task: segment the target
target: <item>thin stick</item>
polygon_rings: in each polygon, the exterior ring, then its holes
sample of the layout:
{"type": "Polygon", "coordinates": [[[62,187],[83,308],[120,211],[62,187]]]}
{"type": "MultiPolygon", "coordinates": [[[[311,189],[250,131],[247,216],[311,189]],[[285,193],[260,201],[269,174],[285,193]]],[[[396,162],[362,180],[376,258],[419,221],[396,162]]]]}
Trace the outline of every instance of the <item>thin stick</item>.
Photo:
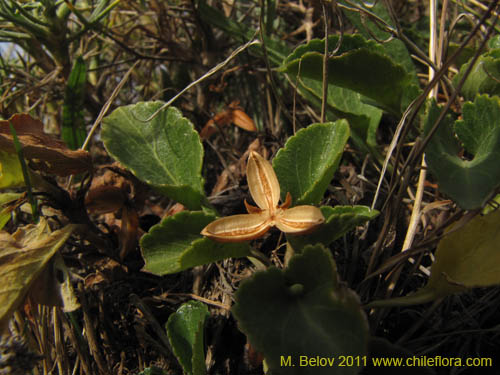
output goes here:
{"type": "Polygon", "coordinates": [[[390,159],[396,147],[400,137],[401,132],[408,116],[413,110],[414,106],[419,107],[420,103],[419,103],[422,99],[419,97],[412,101],[403,114],[396,128],[396,130],[389,146],[382,168],[375,193],[372,203],[371,207],[372,211],[375,207],[384,177],[389,164],[390,159]]]}
{"type": "Polygon", "coordinates": [[[436,61],[440,66],[441,64],[443,59],[445,46],[444,45],[445,28],[446,20],[446,14],[448,6],[449,1],[447,0],[443,0],[440,23],[439,38],[437,49],[436,61]]]}
{"type": "MultiPolygon", "coordinates": [[[[373,209],[376,204],[383,179],[391,156],[397,144],[398,139],[407,117],[411,114],[410,123],[414,120],[416,113],[425,100],[431,89],[443,76],[449,67],[456,59],[463,49],[477,33],[481,26],[486,20],[490,16],[491,12],[499,1],[495,1],[490,6],[487,11],[459,47],[447,60],[439,70],[420,96],[410,103],[403,115],[398,125],[394,136],[389,147],[379,179],[371,207],[373,209]]],[[[455,100],[464,82],[460,82],[456,89],[443,109],[431,130],[422,143],[421,147],[416,151],[414,148],[401,169],[401,175],[411,161],[412,163],[426,146],[437,129],[437,124],[441,122],[451,105],[455,100]]],[[[481,50],[484,46],[485,42],[483,42],[473,59],[473,63],[471,63],[462,81],[464,81],[479,56],[481,50]]],[[[388,197],[392,195],[397,185],[393,185],[389,191],[388,197]]],[[[491,34],[491,27],[487,35],[491,34]]],[[[430,66],[434,65],[431,61],[430,66]]],[[[497,19],[495,17],[495,24],[497,19]]]]}
{"type": "Polygon", "coordinates": [[[223,309],[230,312],[231,306],[220,302],[211,300],[197,295],[192,293],[172,293],[168,295],[175,296],[180,296],[189,297],[209,305],[217,307],[223,309]]]}
{"type": "Polygon", "coordinates": [[[324,1],[321,2],[322,6],[324,21],[324,29],[325,41],[324,48],[323,65],[322,88],[321,122],[324,123],[326,120],[326,109],[328,101],[328,61],[330,57],[335,55],[339,50],[343,42],[344,28],[343,24],[343,20],[337,4],[336,0],[333,0],[332,4],[332,8],[336,14],[338,19],[340,29],[340,33],[339,38],[337,44],[335,48],[332,52],[329,52],[329,21],[327,9],[324,1]]]}
{"type": "Polygon", "coordinates": [[[94,327],[90,317],[88,309],[88,305],[83,288],[82,284],[79,285],[80,296],[80,300],[83,313],[83,319],[85,331],[85,336],[86,336],[91,355],[95,361],[100,375],[104,375],[111,374],[109,370],[108,365],[104,360],[99,349],[99,343],[96,332],[94,331],[94,327]]]}
{"type": "MultiPolygon", "coordinates": [[[[498,0],[494,0],[489,6],[488,10],[481,18],[458,48],[443,64],[429,84],[424,88],[423,93],[410,104],[404,114],[395,132],[399,134],[404,124],[406,116],[410,115],[408,122],[410,124],[414,122],[418,110],[425,100],[434,84],[439,81],[462,50],[478,32],[482,26],[491,15],[491,13],[498,3],[498,0]],[[411,108],[415,109],[411,113],[411,108]]],[[[414,147],[411,151],[399,172],[400,176],[405,172],[406,168],[418,158],[422,156],[423,151],[436,131],[440,123],[456,99],[463,85],[495,27],[498,18],[494,18],[492,25],[488,27],[488,30],[465,72],[464,76],[457,85],[437,119],[429,132],[418,147],[414,147]]],[[[390,226],[390,218],[385,218],[387,219],[380,233],[369,261],[367,269],[366,275],[370,274],[373,270],[375,262],[378,256],[388,229],[390,226]]],[[[392,197],[398,185],[395,181],[396,179],[396,169],[394,168],[390,186],[384,206],[388,204],[390,197],[392,197]]],[[[385,172],[385,167],[380,176],[372,207],[374,207],[379,193],[380,188],[385,172]]],[[[395,201],[399,201],[401,196],[406,189],[406,183],[402,181],[398,192],[395,201]]],[[[391,155],[394,150],[392,147],[394,143],[394,138],[385,158],[384,165],[388,164],[391,155]]],[[[400,155],[400,149],[395,156],[395,166],[400,155]]],[[[401,137],[405,137],[408,130],[407,128],[402,131],[401,137]]]]}
{"type": "Polygon", "coordinates": [[[321,1],[322,8],[324,21],[324,34],[325,38],[324,45],[323,68],[322,85],[322,94],[321,117],[321,123],[325,123],[326,113],[326,107],[328,95],[328,61],[329,57],[328,48],[329,31],[328,24],[328,13],[326,9],[325,2],[321,1]]]}
{"type": "Polygon", "coordinates": [[[231,53],[229,57],[222,62],[218,64],[202,76],[188,85],[176,95],[163,105],[149,117],[146,119],[140,121],[148,122],[155,118],[160,112],[167,108],[176,100],[187,91],[201,82],[210,77],[220,70],[222,69],[240,53],[252,45],[258,44],[261,42],[256,39],[252,39],[252,40],[239,47],[231,53]]]}
{"type": "MultiPolygon", "coordinates": [[[[85,150],[88,146],[93,135],[100,124],[103,118],[108,111],[111,105],[117,96],[121,89],[127,81],[130,75],[137,65],[139,64],[140,60],[137,60],[134,64],[127,72],[113,91],[111,95],[105,104],[102,108],[97,118],[91,128],[83,144],[79,149],[85,150]]],[[[68,180],[66,186],[66,190],[70,187],[73,179],[73,175],[71,175],[68,180]]]]}
{"type": "Polygon", "coordinates": [[[55,360],[57,364],[59,375],[68,374],[69,370],[66,354],[64,348],[64,342],[63,337],[61,333],[61,325],[60,320],[58,316],[60,312],[58,311],[59,307],[54,306],[52,309],[54,336],[54,340],[56,356],[55,360]]]}
{"type": "MultiPolygon", "coordinates": [[[[426,177],[427,167],[425,160],[425,152],[422,156],[420,173],[413,207],[408,230],[403,245],[402,252],[411,247],[416,231],[421,211],[421,203],[423,196],[424,186],[426,177]]],[[[440,62],[436,60],[438,56],[437,45],[437,0],[430,0],[430,32],[429,55],[429,59],[439,68],[440,62]]],[[[429,93],[429,98],[437,98],[438,89],[438,85],[436,84],[429,93]]],[[[435,70],[430,65],[428,74],[429,76],[428,81],[431,82],[435,75],[435,70]]],[[[447,9],[443,5],[443,10],[447,9]]],[[[443,30],[443,24],[442,26],[441,30],[443,30]]],[[[444,1],[446,4],[447,0],[444,1]]]]}
{"type": "Polygon", "coordinates": [[[124,85],[128,79],[130,75],[135,68],[140,62],[138,59],[134,64],[127,72],[119,83],[113,91],[110,97],[102,108],[97,118],[91,128],[81,148],[82,150],[86,149],[94,133],[104,117],[108,111],[111,105],[124,85]]]}
{"type": "MultiPolygon", "coordinates": [[[[439,37],[439,42],[438,44],[437,31],[437,0],[431,0],[430,5],[430,34],[429,55],[429,59],[439,68],[441,64],[441,59],[443,47],[444,23],[446,15],[448,0],[443,0],[439,37]]],[[[421,204],[423,196],[424,187],[427,171],[427,166],[425,160],[425,153],[422,154],[421,166],[415,199],[411,216],[408,230],[403,244],[402,251],[404,251],[412,246],[421,212],[421,204]]],[[[429,93],[429,98],[437,98],[438,90],[438,85],[435,85],[429,93]]],[[[434,69],[430,65],[429,70],[429,83],[433,80],[435,73],[434,69]]]]}
{"type": "Polygon", "coordinates": [[[267,72],[270,86],[276,101],[278,103],[278,107],[282,110],[283,114],[287,117],[290,122],[294,123],[294,118],[291,118],[281,98],[277,89],[269,61],[265,39],[264,32],[264,22],[263,18],[264,14],[262,10],[264,9],[264,1],[260,0],[261,14],[259,18],[259,30],[257,31],[260,35],[261,39],[261,45],[267,72]]]}
{"type": "MultiPolygon", "coordinates": [[[[430,0],[430,28],[429,55],[429,59],[438,67],[438,61],[436,61],[437,55],[436,49],[438,44],[437,41],[437,0],[430,0]]],[[[429,93],[429,98],[437,98],[438,84],[436,84],[429,93]]],[[[428,82],[431,82],[435,75],[435,70],[431,67],[429,67],[428,72],[428,82]]]]}
{"type": "Polygon", "coordinates": [[[172,353],[173,353],[171,345],[167,335],[150,310],[148,306],[144,303],[140,297],[135,294],[130,294],[130,300],[144,315],[147,320],[151,325],[161,341],[165,348],[166,348],[172,353]]]}

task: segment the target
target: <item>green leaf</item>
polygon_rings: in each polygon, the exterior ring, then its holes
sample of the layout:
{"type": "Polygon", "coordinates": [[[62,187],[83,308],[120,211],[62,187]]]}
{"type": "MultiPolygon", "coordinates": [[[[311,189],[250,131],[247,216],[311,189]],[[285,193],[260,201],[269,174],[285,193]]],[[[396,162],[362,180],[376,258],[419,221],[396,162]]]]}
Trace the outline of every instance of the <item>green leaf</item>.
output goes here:
{"type": "Polygon", "coordinates": [[[167,334],[174,353],[186,374],[193,375],[199,375],[206,374],[203,333],[205,321],[209,314],[208,309],[205,304],[198,301],[191,301],[183,304],[175,313],[170,315],[166,325],[167,334]]]}
{"type": "MultiPolygon", "coordinates": [[[[462,48],[455,61],[454,60],[454,64],[457,68],[461,69],[463,65],[467,63],[474,55],[477,51],[477,48],[473,45],[469,45],[462,48]]],[[[446,55],[451,56],[461,47],[460,44],[450,42],[447,51],[446,55]]]]}
{"type": "Polygon", "coordinates": [[[65,92],[65,98],[63,108],[63,119],[61,136],[71,150],[75,150],[82,146],[85,140],[87,134],[85,129],[84,112],[83,112],[86,89],[86,75],[87,69],[83,59],[80,55],[76,60],[68,79],[65,92]]]}
{"type": "MultiPolygon", "coordinates": [[[[337,55],[328,59],[328,83],[350,89],[372,99],[385,109],[395,114],[402,114],[402,107],[418,94],[418,89],[413,82],[412,75],[408,74],[404,67],[388,56],[383,48],[375,42],[366,40],[361,35],[345,35],[337,55]]],[[[300,76],[322,81],[323,73],[323,61],[324,41],[316,39],[304,45],[299,47],[290,55],[286,58],[280,70],[290,74],[292,81],[300,71],[300,76]]],[[[329,37],[329,50],[331,51],[337,46],[338,36],[334,35],[329,37]]]]}
{"type": "Polygon", "coordinates": [[[365,206],[337,206],[335,207],[325,206],[320,207],[326,222],[312,233],[307,235],[294,236],[292,235],[287,235],[287,239],[294,249],[300,249],[309,244],[313,244],[320,243],[327,246],[357,226],[364,224],[365,222],[373,219],[379,215],[378,211],[365,206]]]}
{"type": "Polygon", "coordinates": [[[286,142],[284,148],[280,149],[273,161],[273,167],[280,183],[282,200],[286,195],[287,191],[291,193],[294,204],[318,204],[322,198],[338,166],[345,145],[349,137],[349,127],[347,121],[340,120],[334,123],[314,124],[300,130],[286,142]]]}
{"type": "Polygon", "coordinates": [[[494,35],[496,36],[492,36],[488,41],[488,48],[491,49],[499,49],[500,47],[500,35],[494,35]]]}
{"type": "MultiPolygon", "coordinates": [[[[496,189],[500,184],[500,170],[497,165],[500,158],[500,124],[498,120],[500,116],[500,106],[498,97],[490,98],[484,95],[477,97],[474,103],[465,103],[463,107],[462,120],[455,122],[455,130],[466,151],[474,156],[472,160],[464,160],[458,156],[461,149],[453,133],[452,121],[449,116],[442,122],[426,150],[426,160],[430,170],[438,181],[440,190],[449,196],[461,207],[468,210],[480,208],[485,205],[496,189]]],[[[440,109],[433,101],[429,108],[423,132],[428,132],[440,113],[440,109]]]]}
{"type": "Polygon", "coordinates": [[[301,366],[306,358],[327,357],[338,361],[338,356],[361,356],[365,354],[368,334],[367,323],[356,295],[337,280],[336,266],[330,252],[320,245],[306,247],[302,254],[293,256],[287,269],[281,270],[273,267],[263,272],[258,272],[248,280],[244,281],[236,293],[236,302],[232,310],[241,331],[245,333],[256,350],[264,354],[267,363],[273,374],[358,374],[359,367],[339,367],[336,361],[332,366],[319,367],[301,366]],[[282,364],[289,360],[289,366],[282,364]]]}
{"type": "Polygon", "coordinates": [[[91,24],[99,22],[102,19],[110,13],[114,8],[116,6],[120,3],[116,1],[115,1],[110,4],[110,0],[102,0],[98,1],[92,13],[88,19],[88,23],[91,24]]]}
{"type": "Polygon", "coordinates": [[[490,286],[500,284],[500,253],[497,248],[500,241],[500,209],[492,213],[484,216],[477,216],[457,231],[447,235],[440,241],[435,255],[436,259],[431,268],[431,275],[427,287],[436,290],[439,294],[444,295],[460,291],[465,288],[490,286]]]}
{"type": "Polygon", "coordinates": [[[372,302],[369,306],[389,306],[410,305],[424,303],[475,287],[486,287],[500,284],[500,252],[497,245],[500,241],[500,209],[487,215],[479,215],[457,230],[449,233],[439,242],[435,256],[435,260],[431,268],[431,275],[426,286],[414,294],[398,298],[372,302]]]}
{"type": "Polygon", "coordinates": [[[203,228],[216,218],[215,216],[202,212],[194,212],[184,211],[166,218],[160,223],[152,227],[148,234],[142,237],[140,243],[145,263],[144,270],[159,275],[175,273],[196,266],[211,263],[231,257],[244,257],[250,254],[250,249],[247,243],[221,243],[202,237],[200,233],[203,228]]]}
{"type": "MultiPolygon", "coordinates": [[[[358,93],[348,89],[329,84],[328,86],[327,107],[326,117],[329,122],[341,118],[346,119],[350,125],[351,137],[357,148],[366,153],[371,152],[377,156],[379,154],[376,148],[376,132],[382,116],[382,110],[373,106],[363,102],[363,97],[358,93]]],[[[301,77],[298,83],[298,92],[318,108],[321,108],[322,96],[322,82],[317,80],[305,77],[301,77]]]]}
{"type": "MultiPolygon", "coordinates": [[[[418,84],[418,80],[417,73],[409,52],[404,43],[399,39],[391,37],[390,33],[382,30],[380,26],[371,21],[370,17],[362,17],[361,11],[351,11],[352,5],[348,4],[344,1],[339,1],[339,3],[348,6],[343,8],[343,12],[349,20],[366,39],[372,39],[376,38],[380,41],[387,41],[381,45],[389,56],[395,61],[403,65],[406,71],[412,75],[414,84],[418,84]]],[[[365,6],[365,2],[361,0],[354,0],[357,5],[375,15],[393,27],[391,18],[384,2],[378,2],[372,3],[369,7],[365,6]]]]}
{"type": "Polygon", "coordinates": [[[8,188],[24,186],[25,185],[24,178],[21,165],[17,154],[6,151],[0,150],[0,188],[8,188]]]}
{"type": "Polygon", "coordinates": [[[107,151],[116,159],[130,170],[141,180],[151,185],[161,192],[191,209],[200,209],[202,202],[205,198],[203,191],[203,180],[201,173],[203,158],[203,149],[198,134],[189,120],[183,117],[180,111],[172,106],[160,113],[148,123],[144,121],[163,105],[162,101],[144,102],[118,108],[111,114],[103,119],[102,138],[107,151]]]}
{"type": "MultiPolygon", "coordinates": [[[[494,49],[481,55],[476,62],[469,75],[465,81],[461,91],[466,100],[472,100],[479,94],[500,95],[500,49],[494,49]]],[[[455,86],[463,78],[471,62],[468,62],[461,67],[459,74],[455,76],[454,81],[455,86]]]]}

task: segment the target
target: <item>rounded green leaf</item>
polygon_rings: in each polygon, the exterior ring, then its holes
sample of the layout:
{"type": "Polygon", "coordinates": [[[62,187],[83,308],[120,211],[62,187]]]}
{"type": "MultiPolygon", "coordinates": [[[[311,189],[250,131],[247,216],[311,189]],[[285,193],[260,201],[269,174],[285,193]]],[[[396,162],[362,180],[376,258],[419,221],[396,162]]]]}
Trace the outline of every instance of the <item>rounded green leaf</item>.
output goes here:
{"type": "Polygon", "coordinates": [[[140,243],[145,264],[144,270],[159,275],[176,273],[186,269],[232,257],[245,257],[251,252],[247,243],[221,243],[202,237],[200,233],[205,226],[214,220],[215,216],[202,212],[183,211],[173,216],[169,216],[151,228],[150,232],[142,237],[140,243]]]}
{"type": "Polygon", "coordinates": [[[318,204],[322,198],[338,166],[345,145],[349,137],[349,127],[347,121],[340,120],[335,122],[313,124],[299,131],[287,141],[284,148],[280,149],[273,161],[273,167],[280,183],[282,200],[287,192],[291,193],[294,204],[318,204]]]}
{"type": "MultiPolygon", "coordinates": [[[[479,94],[500,95],[500,49],[493,49],[479,57],[464,83],[461,92],[467,100],[472,100],[479,94]]],[[[457,84],[462,80],[471,63],[470,61],[461,67],[459,74],[455,76],[454,83],[457,84]]]]}
{"type": "MultiPolygon", "coordinates": [[[[328,59],[328,83],[353,90],[375,101],[381,106],[395,114],[400,114],[402,110],[418,93],[418,88],[415,84],[413,75],[407,73],[403,66],[392,59],[381,46],[373,41],[369,41],[358,35],[344,35],[340,48],[336,55],[328,59]]],[[[316,39],[304,45],[299,47],[289,56],[285,60],[280,69],[293,77],[300,76],[322,81],[323,75],[323,63],[324,41],[316,39]]],[[[328,43],[330,52],[337,46],[339,37],[335,35],[329,37],[328,43]]]]}
{"type": "Polygon", "coordinates": [[[359,367],[338,367],[338,356],[365,356],[368,333],[367,323],[355,294],[338,282],[335,264],[329,251],[320,245],[306,247],[302,254],[293,256],[286,270],[271,268],[266,271],[257,273],[250,279],[243,282],[236,294],[236,302],[232,311],[238,322],[239,328],[244,332],[255,349],[263,353],[273,374],[358,374],[359,367]],[[306,359],[314,359],[318,357],[334,359],[333,364],[322,367],[313,367],[304,365],[306,359]]]}
{"type": "Polygon", "coordinates": [[[178,109],[171,107],[161,112],[149,122],[144,121],[162,106],[163,102],[143,102],[132,105],[119,107],[103,120],[102,138],[107,151],[116,159],[135,174],[139,179],[153,186],[162,193],[192,209],[199,209],[204,198],[203,187],[203,180],[201,173],[203,154],[203,149],[198,134],[189,120],[183,117],[178,109]]]}
{"type": "MultiPolygon", "coordinates": [[[[351,35],[344,35],[344,38],[337,53],[339,56],[352,50],[363,48],[369,48],[380,53],[384,53],[383,48],[373,41],[366,40],[365,38],[358,34],[353,34],[351,35]]],[[[308,53],[313,52],[317,52],[324,53],[324,41],[319,39],[314,39],[306,44],[298,46],[290,55],[286,57],[280,70],[285,70],[289,63],[295,62],[308,53]]],[[[330,35],[328,41],[330,51],[337,47],[339,38],[337,35],[330,35]]]]}
{"type": "Polygon", "coordinates": [[[205,304],[198,301],[191,301],[183,304],[175,313],[170,315],[166,325],[167,334],[174,353],[186,374],[193,375],[201,375],[206,374],[203,333],[205,321],[209,314],[208,309],[205,304]]]}
{"type": "Polygon", "coordinates": [[[433,288],[438,294],[445,295],[471,287],[484,287],[500,284],[500,252],[497,247],[500,242],[500,209],[484,216],[478,215],[463,227],[447,235],[440,241],[435,255],[436,259],[431,268],[431,274],[427,288],[433,288]]]}
{"type": "MultiPolygon", "coordinates": [[[[445,118],[426,149],[426,160],[430,170],[439,183],[439,189],[450,197],[461,207],[468,210],[481,208],[493,194],[495,190],[500,184],[500,169],[497,164],[500,159],[500,112],[499,97],[477,96],[474,103],[465,103],[463,107],[462,120],[455,122],[455,132],[465,149],[474,156],[472,160],[465,160],[458,155],[461,149],[453,133],[452,122],[450,117],[445,118]]],[[[439,115],[441,109],[433,102],[429,108],[423,131],[428,132],[439,115]]]]}
{"type": "Polygon", "coordinates": [[[300,249],[309,244],[313,244],[320,243],[327,246],[357,226],[364,224],[365,222],[373,219],[378,216],[379,212],[377,210],[373,210],[366,206],[361,206],[337,206],[336,207],[324,206],[320,207],[326,222],[312,233],[307,235],[298,235],[300,236],[287,235],[287,239],[294,249],[300,249]]]}
{"type": "Polygon", "coordinates": [[[431,275],[426,286],[415,293],[404,297],[385,300],[375,301],[368,305],[371,307],[411,305],[424,303],[475,287],[486,287],[500,284],[500,252],[498,248],[500,241],[500,209],[486,215],[479,215],[460,228],[446,235],[439,243],[435,256],[435,260],[431,268],[431,275]]]}
{"type": "MultiPolygon", "coordinates": [[[[366,98],[354,91],[341,87],[330,84],[328,86],[327,107],[326,120],[334,120],[342,118],[347,120],[349,124],[351,132],[351,138],[359,152],[371,152],[377,155],[376,142],[376,132],[382,116],[383,111],[376,107],[365,103],[366,98]]],[[[321,81],[305,77],[301,77],[300,81],[297,85],[297,91],[313,105],[320,109],[323,92],[321,81]]]]}
{"type": "MultiPolygon", "coordinates": [[[[372,2],[356,1],[356,8],[349,6],[343,9],[343,13],[356,28],[358,32],[366,38],[381,41],[385,41],[381,45],[385,52],[396,61],[404,66],[407,72],[413,76],[413,81],[418,85],[418,79],[415,67],[409,51],[402,40],[395,38],[391,38],[391,34],[381,28],[379,22],[372,22],[376,18],[364,17],[365,13],[358,9],[363,9],[375,15],[386,23],[395,27],[392,17],[387,8],[387,3],[378,1],[372,2]]],[[[341,1],[338,3],[346,5],[347,1],[341,1]]]]}

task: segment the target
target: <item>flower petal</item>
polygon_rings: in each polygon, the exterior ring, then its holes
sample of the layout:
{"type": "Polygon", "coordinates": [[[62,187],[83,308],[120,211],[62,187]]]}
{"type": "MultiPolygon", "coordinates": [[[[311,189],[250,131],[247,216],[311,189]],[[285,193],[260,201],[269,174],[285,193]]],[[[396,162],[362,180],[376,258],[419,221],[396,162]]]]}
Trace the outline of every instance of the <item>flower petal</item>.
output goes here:
{"type": "Polygon", "coordinates": [[[274,210],[278,204],[280,196],[280,188],[278,180],[270,162],[265,159],[256,152],[252,151],[250,153],[247,165],[247,179],[250,193],[256,204],[263,210],[274,210]]]}
{"type": "Polygon", "coordinates": [[[282,210],[276,219],[274,224],[282,231],[286,233],[297,234],[303,234],[310,233],[325,221],[324,217],[320,209],[316,207],[307,205],[301,205],[303,206],[298,206],[288,209],[282,210]]]}
{"type": "Polygon", "coordinates": [[[247,241],[261,237],[272,227],[268,211],[264,211],[260,213],[235,215],[221,218],[214,221],[207,225],[201,232],[201,234],[207,237],[220,242],[240,242],[247,241]]]}
{"type": "Polygon", "coordinates": [[[290,206],[292,202],[292,198],[290,192],[287,192],[285,200],[286,201],[279,206],[279,207],[283,209],[288,209],[290,206]]]}
{"type": "Polygon", "coordinates": [[[248,203],[245,198],[244,202],[245,208],[246,206],[247,211],[249,214],[253,214],[262,212],[262,209],[258,207],[256,207],[248,203]]]}
{"type": "Polygon", "coordinates": [[[256,132],[258,130],[257,129],[253,120],[244,112],[240,109],[237,108],[232,111],[232,122],[239,127],[248,131],[252,132],[256,132]]]}

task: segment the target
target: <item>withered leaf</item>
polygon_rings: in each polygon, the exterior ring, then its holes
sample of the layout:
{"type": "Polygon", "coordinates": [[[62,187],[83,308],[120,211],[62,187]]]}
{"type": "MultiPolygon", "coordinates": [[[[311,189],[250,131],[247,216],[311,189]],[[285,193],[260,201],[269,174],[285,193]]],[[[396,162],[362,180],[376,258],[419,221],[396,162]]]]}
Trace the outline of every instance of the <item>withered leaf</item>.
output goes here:
{"type": "Polygon", "coordinates": [[[30,287],[29,293],[29,297],[32,302],[43,305],[61,307],[65,313],[77,310],[80,306],[78,302],[72,286],[70,273],[65,264],[61,254],[56,253],[48,264],[30,287]]]}
{"type": "Polygon", "coordinates": [[[83,150],[70,150],[63,142],[48,135],[43,132],[43,125],[41,121],[33,118],[27,114],[15,114],[8,120],[0,121],[0,149],[14,153],[15,149],[9,123],[11,122],[23,147],[24,158],[28,160],[30,168],[59,176],[67,176],[73,174],[82,173],[88,171],[91,167],[91,159],[89,153],[83,150]]]}
{"type": "Polygon", "coordinates": [[[216,114],[213,118],[208,121],[200,132],[201,139],[209,139],[218,129],[218,128],[232,123],[237,126],[245,130],[256,133],[257,129],[254,122],[243,110],[239,105],[239,101],[232,101],[227,108],[220,112],[216,114]]]}
{"type": "Polygon", "coordinates": [[[64,243],[70,235],[75,226],[69,225],[59,230],[51,232],[46,221],[42,218],[39,224],[35,225],[31,224],[20,228],[12,235],[2,231],[0,235],[0,277],[1,282],[0,287],[0,334],[6,326],[11,315],[19,306],[28,292],[33,282],[43,270],[51,258],[64,243]]]}
{"type": "Polygon", "coordinates": [[[111,185],[100,185],[88,191],[85,200],[85,205],[88,211],[93,214],[103,214],[117,211],[122,208],[126,200],[126,194],[121,188],[111,185]]]}
{"type": "Polygon", "coordinates": [[[135,209],[130,207],[124,206],[122,209],[122,221],[120,231],[120,235],[119,239],[120,245],[120,258],[121,260],[125,259],[126,255],[130,252],[135,249],[137,245],[139,224],[139,217],[135,209]]]}

